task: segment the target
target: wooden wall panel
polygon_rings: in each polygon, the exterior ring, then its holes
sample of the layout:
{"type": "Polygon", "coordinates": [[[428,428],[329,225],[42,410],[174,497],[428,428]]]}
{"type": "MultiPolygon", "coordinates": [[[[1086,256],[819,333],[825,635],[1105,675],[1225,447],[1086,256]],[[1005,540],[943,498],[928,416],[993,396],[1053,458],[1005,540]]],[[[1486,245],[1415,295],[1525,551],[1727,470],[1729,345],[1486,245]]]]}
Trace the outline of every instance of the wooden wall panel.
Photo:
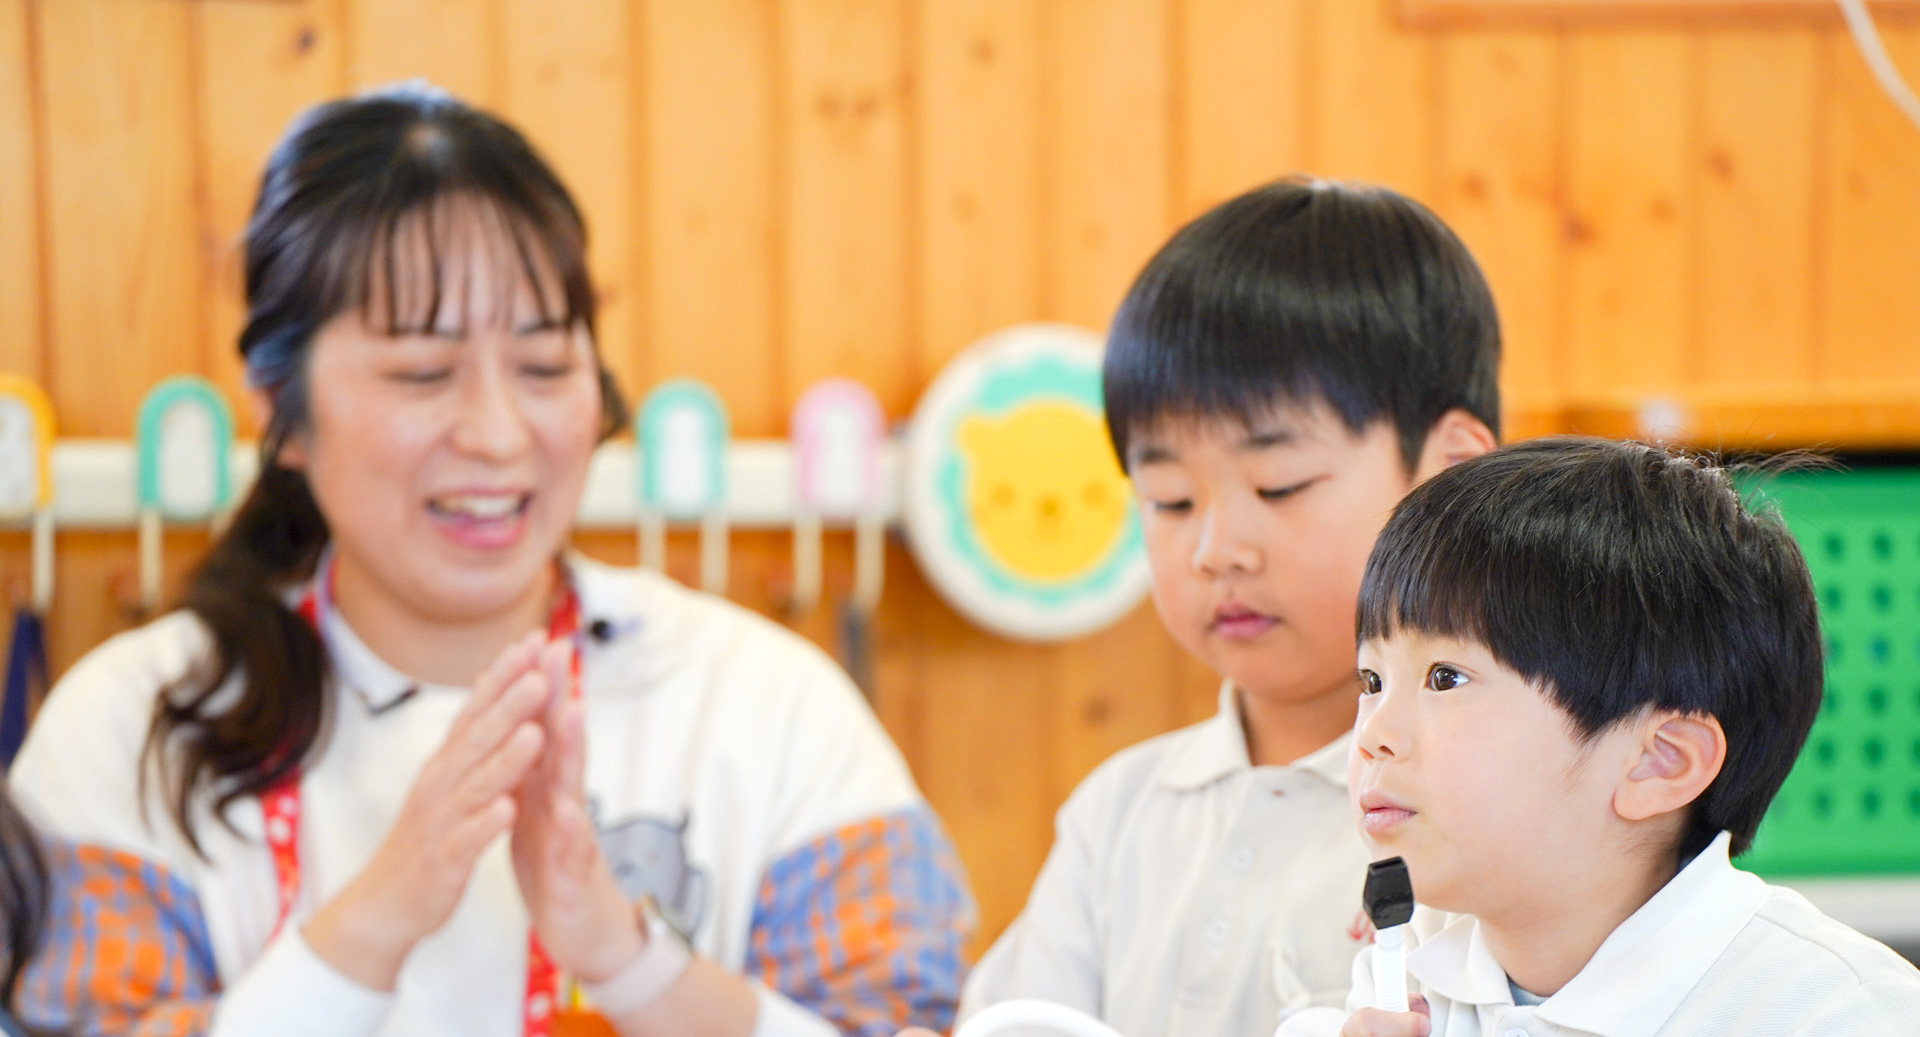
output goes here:
{"type": "Polygon", "coordinates": [[[1182,182],[1175,214],[1182,222],[1225,200],[1284,175],[1307,171],[1307,127],[1311,118],[1305,76],[1311,51],[1308,0],[1210,0],[1180,4],[1179,44],[1182,182]]]}
{"type": "Polygon", "coordinates": [[[1564,385],[1561,358],[1556,348],[1565,293],[1565,216],[1559,170],[1563,69],[1561,40],[1551,32],[1506,31],[1441,41],[1436,54],[1440,117],[1445,128],[1431,204],[1473,252],[1491,286],[1501,318],[1503,408],[1509,416],[1556,411],[1563,403],[1564,385]]]}
{"type": "Polygon", "coordinates": [[[1815,375],[1814,255],[1819,106],[1825,95],[1827,61],[1816,32],[1792,29],[1722,33],[1698,40],[1701,81],[1699,127],[1693,158],[1699,180],[1699,247],[1690,264],[1698,338],[1690,373],[1697,383],[1728,391],[1770,391],[1790,395],[1815,375]]]}
{"type": "MultiPolygon", "coordinates": [[[[1823,173],[1827,189],[1822,196],[1830,207],[1822,245],[1824,316],[1818,372],[1823,381],[1851,388],[1892,381],[1906,387],[1920,386],[1920,134],[1879,89],[1845,35],[1833,34],[1827,40],[1834,77],[1833,100],[1823,173]]],[[[1913,82],[1920,82],[1920,29],[1889,26],[1883,30],[1888,50],[1913,82]]]]}
{"type": "Polygon", "coordinates": [[[787,319],[783,343],[784,405],[820,379],[836,376],[860,377],[878,396],[891,415],[906,414],[917,389],[906,381],[911,352],[908,169],[908,25],[905,0],[783,0],[780,10],[780,63],[784,73],[781,133],[785,151],[783,273],[787,319]]]}
{"type": "Polygon", "coordinates": [[[74,0],[39,7],[48,127],[46,210],[50,240],[48,306],[53,318],[47,373],[64,435],[131,435],[136,406],[149,386],[171,372],[203,370],[208,355],[204,335],[201,240],[195,218],[200,206],[193,96],[191,7],[129,0],[74,0]]]}
{"type": "Polygon", "coordinates": [[[348,0],[350,12],[348,50],[350,79],[355,86],[362,88],[421,78],[475,103],[497,108],[504,92],[504,55],[506,44],[497,0],[348,0]]]}
{"type": "Polygon", "coordinates": [[[643,223],[646,235],[647,323],[640,347],[639,380],[627,387],[637,398],[646,386],[670,377],[696,377],[714,387],[731,407],[736,435],[783,435],[788,407],[779,301],[781,241],[776,156],[783,152],[776,139],[776,18],[768,0],[715,0],[695,6],[675,0],[647,0],[643,5],[646,196],[643,223]]]}
{"type": "Polygon", "coordinates": [[[1572,40],[1568,56],[1568,179],[1571,247],[1566,335],[1568,384],[1603,395],[1675,388],[1682,383],[1689,325],[1686,269],[1690,212],[1689,143],[1692,54],[1687,35],[1673,31],[1595,35],[1572,40]]]}
{"type": "Polygon", "coordinates": [[[41,154],[35,139],[35,86],[32,75],[31,11],[27,0],[7,0],[0,4],[0,227],[7,228],[0,236],[0,313],[7,316],[0,328],[0,369],[38,378],[42,376],[42,266],[40,224],[43,203],[36,164],[41,154]]]}
{"type": "Polygon", "coordinates": [[[553,165],[589,219],[589,259],[598,295],[597,332],[604,361],[623,386],[636,386],[638,279],[632,266],[639,229],[633,217],[637,184],[635,97],[640,68],[627,0],[572,0],[558,4],[537,0],[505,0],[503,13],[504,61],[503,114],[518,124],[553,165]]]}
{"type": "Polygon", "coordinates": [[[208,189],[202,236],[208,365],[205,372],[226,390],[242,434],[257,434],[255,415],[245,399],[243,369],[236,340],[245,319],[242,238],[268,155],[294,116],[312,105],[339,95],[345,87],[343,0],[317,0],[300,6],[199,1],[195,6],[200,47],[196,56],[198,119],[203,129],[198,164],[208,189]]]}
{"type": "Polygon", "coordinates": [[[1168,0],[1054,0],[1044,6],[1048,210],[1043,235],[1047,251],[1048,317],[1102,330],[1134,276],[1171,229],[1171,209],[1169,23],[1168,0]]]}
{"type": "Polygon", "coordinates": [[[987,333],[1040,316],[1046,276],[1041,264],[1042,153],[1040,19],[1045,0],[961,0],[924,5],[917,24],[918,114],[916,121],[918,196],[918,346],[913,383],[921,385],[960,349],[987,333]]]}
{"type": "Polygon", "coordinates": [[[1317,175],[1381,184],[1420,198],[1430,197],[1438,138],[1435,116],[1434,41],[1430,35],[1409,30],[1384,16],[1383,5],[1370,1],[1313,0],[1311,77],[1315,119],[1310,132],[1312,166],[1317,175]]]}

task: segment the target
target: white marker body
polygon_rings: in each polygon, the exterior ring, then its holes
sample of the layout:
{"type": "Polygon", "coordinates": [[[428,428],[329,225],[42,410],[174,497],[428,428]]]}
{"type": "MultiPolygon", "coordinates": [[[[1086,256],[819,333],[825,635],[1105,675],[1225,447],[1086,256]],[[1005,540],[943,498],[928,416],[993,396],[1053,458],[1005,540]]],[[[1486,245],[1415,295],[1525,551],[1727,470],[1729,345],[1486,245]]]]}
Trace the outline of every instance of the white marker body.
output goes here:
{"type": "Polygon", "coordinates": [[[1388,1012],[1403,1013],[1409,1011],[1406,984],[1405,959],[1405,924],[1377,930],[1372,965],[1375,990],[1375,1007],[1388,1012]]]}

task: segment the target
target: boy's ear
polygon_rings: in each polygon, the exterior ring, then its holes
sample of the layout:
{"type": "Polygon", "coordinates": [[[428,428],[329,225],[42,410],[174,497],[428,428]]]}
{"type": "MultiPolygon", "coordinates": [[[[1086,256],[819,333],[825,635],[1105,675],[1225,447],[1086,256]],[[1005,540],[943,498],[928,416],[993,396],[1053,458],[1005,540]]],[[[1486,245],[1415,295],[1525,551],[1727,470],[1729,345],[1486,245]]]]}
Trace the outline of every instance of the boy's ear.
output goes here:
{"type": "Polygon", "coordinates": [[[1656,712],[1633,726],[1637,734],[1632,749],[1637,752],[1615,792],[1613,803],[1616,814],[1625,821],[1641,821],[1682,809],[1698,799],[1718,775],[1725,761],[1727,740],[1718,719],[1710,715],[1656,712]]]}
{"type": "Polygon", "coordinates": [[[1498,445],[1497,439],[1485,423],[1462,408],[1454,408],[1443,414],[1430,429],[1423,446],[1415,474],[1416,482],[1423,481],[1447,467],[1489,452],[1498,445]]]}

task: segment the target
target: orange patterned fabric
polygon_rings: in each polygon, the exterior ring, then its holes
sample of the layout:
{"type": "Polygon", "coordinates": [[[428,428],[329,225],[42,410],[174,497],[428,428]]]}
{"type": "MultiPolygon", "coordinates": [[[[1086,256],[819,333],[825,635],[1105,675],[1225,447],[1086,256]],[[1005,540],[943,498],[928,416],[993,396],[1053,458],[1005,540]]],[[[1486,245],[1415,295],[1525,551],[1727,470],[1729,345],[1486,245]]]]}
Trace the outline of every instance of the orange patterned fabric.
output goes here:
{"type": "Polygon", "coordinates": [[[21,1020],[31,1026],[87,1037],[190,1037],[208,1032],[218,986],[217,973],[199,901],[191,889],[157,865],[136,856],[94,845],[48,847],[54,882],[49,929],[43,947],[21,979],[17,1000],[21,1020]]]}
{"type": "Polygon", "coordinates": [[[944,1030],[952,1024],[963,967],[961,952],[974,915],[956,853],[929,809],[919,807],[848,825],[787,855],[770,868],[756,903],[747,969],[769,986],[853,1036],[890,1035],[908,1024],[944,1030]]]}

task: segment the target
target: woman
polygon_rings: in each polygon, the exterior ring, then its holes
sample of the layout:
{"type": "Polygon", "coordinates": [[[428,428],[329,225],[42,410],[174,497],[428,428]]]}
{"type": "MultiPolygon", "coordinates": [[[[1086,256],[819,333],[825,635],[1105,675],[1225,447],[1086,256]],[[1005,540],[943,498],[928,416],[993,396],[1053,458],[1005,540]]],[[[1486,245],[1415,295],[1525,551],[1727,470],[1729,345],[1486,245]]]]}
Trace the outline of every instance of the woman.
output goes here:
{"type": "Polygon", "coordinates": [[[82,660],[51,694],[13,771],[16,795],[78,850],[73,898],[22,990],[27,1021],[110,1034],[517,1034],[614,1031],[626,1035],[891,1033],[900,1023],[949,1019],[970,912],[957,860],[890,743],[842,674],[802,640],[733,606],[645,573],[602,566],[564,551],[594,446],[623,423],[622,406],[596,352],[582,221],[563,187],[515,130],[438,92],[410,87],[318,107],[296,123],[270,159],[245,240],[249,316],[239,346],[267,415],[259,482],[190,585],[183,610],[111,641],[82,660]]]}

